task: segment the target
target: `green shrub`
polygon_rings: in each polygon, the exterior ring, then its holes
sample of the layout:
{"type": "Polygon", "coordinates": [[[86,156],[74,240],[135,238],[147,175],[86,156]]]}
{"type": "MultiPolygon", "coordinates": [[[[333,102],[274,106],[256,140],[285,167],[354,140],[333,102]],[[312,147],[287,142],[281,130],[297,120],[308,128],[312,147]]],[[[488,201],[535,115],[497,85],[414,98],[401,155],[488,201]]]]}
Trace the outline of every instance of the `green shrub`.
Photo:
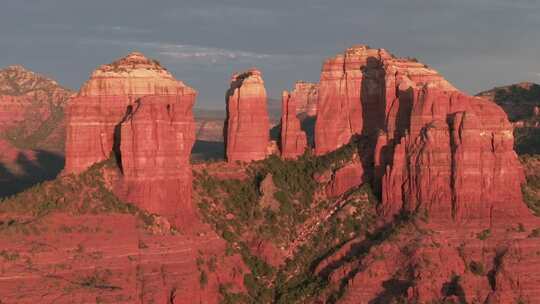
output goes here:
{"type": "Polygon", "coordinates": [[[469,268],[472,273],[478,276],[482,276],[485,275],[485,272],[483,264],[480,262],[475,261],[471,261],[469,264],[469,268]]]}
{"type": "Polygon", "coordinates": [[[484,240],[488,239],[491,235],[491,231],[490,229],[486,229],[484,230],[480,233],[477,234],[477,238],[480,240],[484,240]]]}
{"type": "Polygon", "coordinates": [[[202,270],[200,270],[200,274],[199,279],[200,287],[203,289],[207,286],[208,282],[208,277],[206,271],[202,270]]]}
{"type": "Polygon", "coordinates": [[[533,229],[531,233],[530,233],[528,237],[531,238],[536,238],[540,237],[540,228],[535,228],[537,229],[533,229]]]}
{"type": "Polygon", "coordinates": [[[77,215],[86,214],[123,213],[137,215],[145,225],[151,225],[153,222],[153,216],[146,212],[139,209],[134,205],[123,202],[113,193],[106,186],[102,174],[103,169],[109,167],[114,163],[113,158],[94,165],[79,175],[69,175],[58,178],[54,180],[41,183],[34,186],[19,194],[0,200],[0,212],[6,212],[30,215],[38,219],[55,212],[66,212],[77,215]]]}

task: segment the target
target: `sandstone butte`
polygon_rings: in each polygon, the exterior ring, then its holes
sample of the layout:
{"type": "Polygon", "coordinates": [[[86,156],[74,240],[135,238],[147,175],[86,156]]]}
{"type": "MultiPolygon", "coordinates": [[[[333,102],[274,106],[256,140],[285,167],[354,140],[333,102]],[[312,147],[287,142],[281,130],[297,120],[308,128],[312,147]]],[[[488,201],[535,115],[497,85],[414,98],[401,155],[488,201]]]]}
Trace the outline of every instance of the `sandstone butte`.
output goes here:
{"type": "Polygon", "coordinates": [[[269,153],[270,141],[269,134],[270,126],[269,117],[267,109],[267,94],[261,72],[256,69],[252,69],[246,72],[233,75],[229,89],[226,94],[227,112],[225,131],[226,157],[229,162],[234,162],[238,161],[247,162],[264,159],[269,153]]]}
{"type": "Polygon", "coordinates": [[[196,91],[177,80],[155,60],[151,60],[139,53],[132,53],[127,56],[95,70],[68,107],[65,173],[80,173],[93,164],[107,159],[114,154],[122,170],[122,178],[114,188],[120,197],[149,211],[165,216],[177,224],[186,224],[189,219],[193,219],[194,210],[191,204],[191,184],[192,180],[189,158],[194,141],[195,127],[192,110],[196,95],[196,91]]]}
{"type": "MultiPolygon", "coordinates": [[[[450,294],[449,298],[468,303],[478,301],[485,303],[517,303],[522,299],[528,303],[540,302],[539,288],[540,277],[537,273],[530,274],[529,269],[540,269],[540,259],[536,254],[540,241],[514,231],[530,231],[540,226],[540,222],[534,217],[523,202],[521,184],[525,181],[523,169],[513,148],[513,130],[504,111],[492,101],[467,95],[459,91],[434,70],[414,59],[397,58],[384,49],[372,49],[359,44],[344,53],[324,62],[321,75],[315,138],[317,155],[323,154],[336,149],[348,142],[354,135],[360,135],[369,142],[370,149],[366,151],[362,165],[382,199],[380,215],[390,221],[403,212],[415,213],[424,219],[423,227],[434,233],[429,237],[422,238],[414,244],[404,238],[378,249],[395,262],[388,264],[374,263],[366,267],[351,279],[348,293],[342,303],[350,303],[377,298],[384,290],[383,283],[404,273],[403,264],[413,269],[411,283],[403,287],[411,301],[427,302],[439,298],[444,286],[459,285],[459,295],[450,294]],[[470,270],[471,261],[478,261],[491,271],[491,281],[478,279],[470,270]],[[459,283],[451,282],[452,275],[462,278],[459,283]],[[411,246],[415,248],[406,254],[400,251],[411,246]],[[490,242],[483,242],[482,234],[490,236],[490,242]],[[440,245],[436,249],[430,247],[430,241],[440,245]],[[431,264],[418,261],[417,259],[429,260],[431,264]]],[[[341,280],[351,265],[347,265],[336,271],[334,279],[341,280]]]]}
{"type": "Polygon", "coordinates": [[[282,107],[281,130],[281,138],[280,142],[281,150],[281,156],[284,158],[289,158],[293,159],[303,154],[307,147],[307,138],[305,132],[301,130],[300,120],[297,116],[297,102],[294,96],[285,91],[282,93],[282,107]]]}
{"type": "Polygon", "coordinates": [[[325,153],[336,149],[348,142],[354,135],[362,135],[370,138],[373,148],[369,153],[373,162],[375,184],[382,184],[382,198],[386,216],[393,216],[404,208],[410,211],[426,208],[432,215],[459,220],[473,217],[488,218],[497,212],[519,214],[526,209],[522,203],[520,185],[524,180],[524,175],[513,146],[512,127],[502,109],[493,102],[481,98],[471,97],[459,91],[434,70],[415,60],[398,58],[383,49],[371,49],[362,45],[348,49],[344,54],[328,60],[324,63],[321,76],[319,107],[315,137],[317,154],[325,153]]]}

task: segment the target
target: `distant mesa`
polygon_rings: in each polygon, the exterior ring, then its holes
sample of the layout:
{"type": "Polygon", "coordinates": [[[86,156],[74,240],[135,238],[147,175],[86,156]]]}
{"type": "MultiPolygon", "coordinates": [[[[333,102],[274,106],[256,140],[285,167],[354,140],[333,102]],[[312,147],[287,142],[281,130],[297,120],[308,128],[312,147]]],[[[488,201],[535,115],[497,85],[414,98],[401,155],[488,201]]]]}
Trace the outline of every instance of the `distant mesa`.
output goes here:
{"type": "Polygon", "coordinates": [[[534,108],[540,105],[540,85],[535,83],[527,82],[522,82],[520,83],[498,87],[479,93],[477,96],[486,98],[494,101],[503,108],[512,122],[525,121],[535,116],[534,108]]]}

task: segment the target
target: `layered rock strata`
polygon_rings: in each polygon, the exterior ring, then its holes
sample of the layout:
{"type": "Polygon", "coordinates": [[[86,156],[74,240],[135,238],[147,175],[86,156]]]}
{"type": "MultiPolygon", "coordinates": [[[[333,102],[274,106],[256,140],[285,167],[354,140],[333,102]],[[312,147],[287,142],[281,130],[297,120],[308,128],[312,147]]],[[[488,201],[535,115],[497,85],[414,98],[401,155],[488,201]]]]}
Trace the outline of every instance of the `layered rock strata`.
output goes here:
{"type": "Polygon", "coordinates": [[[384,49],[371,49],[362,45],[348,49],[344,54],[328,60],[324,63],[321,78],[318,113],[315,138],[317,154],[322,154],[336,149],[348,142],[354,134],[358,134],[371,138],[374,149],[368,158],[373,160],[373,184],[380,188],[384,213],[390,217],[404,210],[413,212],[425,208],[430,215],[459,220],[474,218],[488,218],[494,211],[513,216],[526,212],[521,197],[520,185],[525,179],[513,147],[512,127],[503,111],[493,102],[469,96],[459,91],[434,70],[414,59],[406,58],[397,58],[384,49]]]}
{"type": "Polygon", "coordinates": [[[0,70],[0,133],[2,137],[7,138],[17,147],[58,151],[62,149],[65,129],[63,111],[72,92],[62,87],[55,81],[45,76],[28,70],[21,66],[10,66],[0,70]]]}
{"type": "Polygon", "coordinates": [[[135,101],[146,95],[170,95],[175,96],[192,95],[194,90],[177,80],[155,60],[149,59],[140,53],[133,53],[110,64],[104,65],[95,70],[76,96],[72,99],[68,108],[68,119],[66,149],[66,173],[79,173],[95,163],[109,158],[115,143],[115,135],[119,136],[120,124],[129,114],[129,107],[133,107],[135,101]]]}
{"type": "Polygon", "coordinates": [[[195,218],[195,212],[191,202],[192,175],[189,161],[191,150],[195,140],[195,125],[192,110],[196,97],[196,91],[177,80],[156,61],[149,59],[138,53],[133,53],[112,63],[98,68],[84,85],[78,95],[71,101],[68,112],[68,123],[66,149],[66,173],[79,173],[92,165],[114,155],[123,176],[115,187],[115,192],[122,198],[150,212],[165,216],[176,225],[186,228],[195,218]]]}
{"type": "Polygon", "coordinates": [[[356,46],[323,64],[316,131],[316,153],[321,154],[334,150],[348,142],[357,133],[370,142],[371,152],[364,156],[363,169],[372,167],[371,181],[381,196],[380,212],[387,224],[405,214],[413,214],[417,220],[410,226],[389,228],[394,234],[391,241],[379,243],[360,239],[353,241],[324,263],[342,264],[332,271],[331,281],[347,284],[349,290],[339,303],[390,302],[397,299],[422,303],[451,300],[459,302],[506,303],[516,302],[533,303],[540,299],[536,284],[540,278],[524,268],[536,269],[540,264],[538,256],[530,253],[540,245],[534,235],[540,224],[523,202],[521,187],[525,180],[522,167],[514,150],[513,128],[503,110],[491,100],[469,96],[459,91],[434,70],[414,59],[397,58],[383,49],[376,50],[363,46],[356,46]],[[355,253],[356,248],[368,248],[370,253],[365,256],[355,253]]]}
{"type": "Polygon", "coordinates": [[[195,100],[195,91],[191,94],[172,96],[168,95],[160,96],[147,96],[140,99],[134,106],[133,111],[121,125],[121,141],[120,145],[122,169],[124,177],[125,200],[136,204],[143,209],[165,216],[179,225],[185,227],[191,220],[195,219],[195,210],[191,203],[192,175],[190,164],[190,155],[195,139],[195,125],[192,112],[192,108],[195,100]]]}
{"type": "Polygon", "coordinates": [[[229,89],[227,93],[227,114],[225,130],[226,155],[229,162],[234,162],[238,161],[247,162],[264,159],[270,151],[269,150],[270,139],[269,136],[270,123],[267,108],[267,96],[261,72],[256,69],[252,69],[246,72],[233,75],[229,89]]]}
{"type": "Polygon", "coordinates": [[[297,81],[292,92],[291,91],[291,96],[296,100],[297,104],[297,114],[300,114],[304,116],[312,117],[317,115],[317,107],[319,87],[317,83],[313,83],[304,81],[297,81]]]}
{"type": "Polygon", "coordinates": [[[301,130],[300,121],[297,116],[297,102],[294,96],[293,96],[286,91],[284,91],[282,95],[282,107],[281,130],[281,154],[283,158],[288,158],[292,159],[296,158],[304,153],[307,147],[307,138],[305,132],[301,130]]]}

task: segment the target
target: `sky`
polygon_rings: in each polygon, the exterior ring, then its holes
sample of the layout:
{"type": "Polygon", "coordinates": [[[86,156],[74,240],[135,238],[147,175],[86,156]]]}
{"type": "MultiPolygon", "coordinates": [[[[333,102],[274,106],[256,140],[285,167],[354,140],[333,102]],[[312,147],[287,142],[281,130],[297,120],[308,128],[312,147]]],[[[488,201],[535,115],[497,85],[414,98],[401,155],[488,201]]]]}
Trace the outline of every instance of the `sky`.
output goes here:
{"type": "Polygon", "coordinates": [[[414,57],[436,69],[457,87],[471,94],[496,86],[524,81],[540,82],[540,0],[280,0],[84,0],[0,0],[0,67],[18,64],[51,77],[67,87],[77,90],[97,66],[108,63],[133,51],[139,51],[159,61],[179,79],[198,90],[199,94],[196,107],[218,109],[225,108],[225,93],[232,74],[253,67],[261,68],[269,96],[279,97],[283,89],[291,89],[296,80],[318,81],[323,60],[334,55],[355,44],[366,44],[375,48],[385,48],[398,56],[414,57]]]}

